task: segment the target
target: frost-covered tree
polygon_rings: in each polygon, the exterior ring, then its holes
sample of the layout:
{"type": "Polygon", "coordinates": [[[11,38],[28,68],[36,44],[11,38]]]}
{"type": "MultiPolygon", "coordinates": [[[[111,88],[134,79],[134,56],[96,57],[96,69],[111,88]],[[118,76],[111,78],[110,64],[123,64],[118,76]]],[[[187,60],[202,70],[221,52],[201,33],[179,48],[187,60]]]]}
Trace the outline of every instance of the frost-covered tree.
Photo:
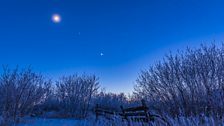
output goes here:
{"type": "Polygon", "coordinates": [[[98,78],[94,75],[85,75],[79,76],[76,74],[64,77],[62,77],[56,84],[57,88],[56,89],[56,94],[59,99],[60,102],[66,116],[70,116],[74,117],[83,118],[87,116],[87,112],[89,111],[91,100],[93,95],[97,93],[99,86],[98,78]]]}
{"type": "Polygon", "coordinates": [[[147,70],[143,70],[139,76],[137,80],[137,84],[135,86],[135,95],[140,98],[144,98],[151,102],[151,107],[157,108],[158,110],[162,109],[176,115],[177,114],[189,114],[206,113],[208,114],[212,112],[215,113],[224,113],[224,48],[224,44],[220,47],[214,46],[216,45],[206,46],[202,45],[199,49],[192,49],[188,48],[185,52],[180,52],[179,50],[177,54],[170,54],[165,57],[163,61],[158,63],[151,67],[147,70]]]}
{"type": "Polygon", "coordinates": [[[103,91],[100,91],[102,92],[98,93],[94,99],[95,105],[97,104],[101,107],[108,110],[117,111],[121,111],[120,107],[121,105],[125,106],[128,106],[128,99],[124,93],[118,93],[120,94],[112,93],[107,93],[103,91]]]}
{"type": "Polygon", "coordinates": [[[3,72],[0,77],[0,109],[1,115],[7,119],[13,119],[15,122],[20,117],[31,113],[34,106],[44,101],[48,94],[49,90],[51,86],[51,81],[46,81],[43,76],[34,72],[29,68],[21,70],[18,69],[18,68],[11,70],[7,67],[3,67],[3,72]]]}

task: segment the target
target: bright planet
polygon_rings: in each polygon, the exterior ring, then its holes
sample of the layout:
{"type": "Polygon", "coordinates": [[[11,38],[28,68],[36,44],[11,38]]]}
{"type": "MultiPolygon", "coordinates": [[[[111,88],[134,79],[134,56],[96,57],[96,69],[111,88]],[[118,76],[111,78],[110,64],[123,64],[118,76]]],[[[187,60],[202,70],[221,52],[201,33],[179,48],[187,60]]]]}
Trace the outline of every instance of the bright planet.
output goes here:
{"type": "Polygon", "coordinates": [[[61,16],[58,14],[54,14],[52,17],[52,21],[55,23],[57,23],[61,22],[61,16]]]}

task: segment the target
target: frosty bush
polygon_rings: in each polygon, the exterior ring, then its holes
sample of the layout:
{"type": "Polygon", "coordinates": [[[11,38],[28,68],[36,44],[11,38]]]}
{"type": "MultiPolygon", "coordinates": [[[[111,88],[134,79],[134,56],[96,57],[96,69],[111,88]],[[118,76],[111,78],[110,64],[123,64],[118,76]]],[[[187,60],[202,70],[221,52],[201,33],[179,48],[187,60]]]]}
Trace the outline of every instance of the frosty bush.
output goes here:
{"type": "Polygon", "coordinates": [[[20,70],[17,68],[13,70],[8,69],[8,67],[4,67],[3,69],[3,73],[0,77],[0,111],[3,118],[8,120],[11,119],[14,121],[18,120],[20,116],[29,115],[35,105],[40,103],[44,101],[44,100],[47,95],[51,85],[51,81],[45,81],[43,77],[40,75],[33,72],[32,72],[30,68],[20,70]]]}
{"type": "Polygon", "coordinates": [[[210,114],[211,112],[216,113],[223,114],[224,106],[224,48],[224,44],[219,48],[214,45],[208,46],[203,45],[198,49],[192,49],[188,48],[185,52],[179,52],[175,55],[171,54],[167,55],[164,60],[151,67],[147,70],[142,71],[137,80],[137,83],[135,87],[135,95],[141,98],[145,98],[152,103],[151,107],[157,108],[159,110],[163,109],[163,110],[175,115],[182,114],[188,114],[186,115],[202,113],[210,114]]]}
{"type": "Polygon", "coordinates": [[[106,110],[121,111],[120,107],[121,105],[126,106],[128,105],[128,99],[124,93],[117,94],[113,93],[108,93],[101,91],[103,92],[98,93],[94,99],[95,104],[97,104],[101,107],[108,109],[106,110]]]}
{"type": "Polygon", "coordinates": [[[99,87],[98,79],[95,75],[89,76],[90,75],[85,75],[79,76],[75,74],[76,75],[72,75],[64,77],[57,82],[56,85],[57,86],[56,90],[56,94],[59,99],[60,103],[66,117],[67,116],[74,117],[83,118],[87,116],[87,113],[89,109],[92,96],[96,94],[99,87]]]}

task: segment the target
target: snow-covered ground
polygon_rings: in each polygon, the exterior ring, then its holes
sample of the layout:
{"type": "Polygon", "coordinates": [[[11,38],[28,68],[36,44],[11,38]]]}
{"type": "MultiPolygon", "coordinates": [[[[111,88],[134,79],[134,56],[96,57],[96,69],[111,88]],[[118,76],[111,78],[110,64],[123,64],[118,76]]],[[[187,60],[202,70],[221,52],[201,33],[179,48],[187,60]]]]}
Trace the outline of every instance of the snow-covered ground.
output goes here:
{"type": "Polygon", "coordinates": [[[23,124],[16,125],[19,126],[79,126],[79,125],[81,126],[82,124],[85,125],[84,123],[86,122],[82,120],[81,122],[81,120],[69,119],[52,119],[36,118],[28,118],[30,119],[25,119],[27,120],[22,123],[23,124]]]}
{"type": "MultiPolygon", "coordinates": [[[[95,119],[96,118],[91,118],[87,120],[83,120],[67,119],[52,119],[36,118],[32,118],[28,117],[23,120],[21,124],[15,125],[18,126],[127,126],[127,122],[122,122],[121,120],[117,119],[114,121],[110,121],[101,118],[96,124],[95,119]]],[[[170,125],[171,126],[224,126],[224,119],[219,119],[212,117],[201,117],[197,116],[197,117],[187,117],[170,118],[168,117],[166,118],[170,125]]],[[[137,126],[142,125],[142,123],[131,122],[131,126],[137,126]]],[[[164,124],[156,123],[151,124],[154,126],[164,126],[164,124]]],[[[143,126],[148,126],[148,124],[144,124],[143,126]]]]}

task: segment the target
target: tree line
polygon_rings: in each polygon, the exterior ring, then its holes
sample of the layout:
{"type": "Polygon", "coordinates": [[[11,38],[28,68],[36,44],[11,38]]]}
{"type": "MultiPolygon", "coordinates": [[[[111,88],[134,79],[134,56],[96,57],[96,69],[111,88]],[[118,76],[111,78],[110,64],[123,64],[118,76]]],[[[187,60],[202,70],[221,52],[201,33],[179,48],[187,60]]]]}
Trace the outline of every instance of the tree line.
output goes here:
{"type": "Polygon", "coordinates": [[[7,122],[17,122],[22,117],[27,115],[38,116],[47,116],[65,118],[69,117],[78,118],[85,118],[91,114],[96,104],[100,104],[109,109],[119,111],[120,109],[120,105],[127,106],[132,106],[142,99],[146,100],[150,109],[159,113],[165,113],[176,116],[181,115],[214,114],[224,114],[224,45],[220,46],[213,45],[208,46],[202,45],[197,49],[188,48],[184,51],[179,51],[174,54],[170,53],[165,56],[163,60],[155,64],[148,69],[142,70],[137,78],[132,95],[128,97],[123,93],[118,94],[112,93],[107,93],[101,90],[102,89],[99,83],[99,78],[95,75],[82,74],[82,75],[74,74],[62,77],[55,82],[46,78],[42,75],[35,72],[30,68],[20,69],[18,67],[14,69],[10,69],[6,66],[3,66],[3,71],[0,77],[0,116],[7,122]],[[46,112],[54,112],[57,114],[47,115],[46,112]]]}
{"type": "Polygon", "coordinates": [[[100,91],[99,78],[94,75],[83,74],[83,75],[74,74],[62,77],[55,82],[51,81],[52,80],[46,78],[42,75],[35,72],[30,68],[20,69],[18,67],[14,69],[10,69],[6,66],[3,66],[3,71],[0,77],[0,117],[3,118],[3,125],[11,125],[7,123],[12,123],[19,122],[20,118],[28,115],[33,116],[42,116],[54,118],[54,117],[61,118],[85,118],[92,112],[94,108],[96,103],[108,105],[112,108],[111,106],[118,106],[126,101],[126,97],[123,93],[119,94],[111,93],[107,93],[104,91],[100,91]],[[48,112],[54,112],[53,115],[44,115],[48,112]]]}

